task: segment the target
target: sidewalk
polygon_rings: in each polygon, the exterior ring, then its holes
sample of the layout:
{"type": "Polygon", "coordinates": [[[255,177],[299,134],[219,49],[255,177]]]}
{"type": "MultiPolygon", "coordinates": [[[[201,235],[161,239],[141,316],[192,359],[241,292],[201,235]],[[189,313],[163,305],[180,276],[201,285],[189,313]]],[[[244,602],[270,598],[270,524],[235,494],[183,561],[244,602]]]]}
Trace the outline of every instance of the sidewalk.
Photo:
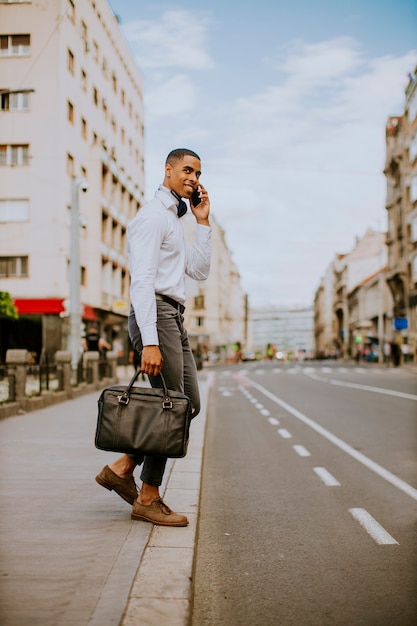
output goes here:
{"type": "Polygon", "coordinates": [[[90,394],[40,410],[0,421],[1,468],[0,503],[2,512],[0,528],[1,554],[1,590],[0,623],[6,626],[114,626],[154,626],[168,623],[172,626],[186,626],[188,622],[192,571],[208,393],[212,374],[206,370],[199,373],[202,402],[201,413],[192,424],[189,450],[185,459],[169,460],[161,493],[173,510],[186,514],[190,522],[187,528],[165,528],[130,520],[131,507],[115,494],[100,487],[93,479],[101,468],[119,455],[96,450],[94,443],[98,393],[90,394]]]}

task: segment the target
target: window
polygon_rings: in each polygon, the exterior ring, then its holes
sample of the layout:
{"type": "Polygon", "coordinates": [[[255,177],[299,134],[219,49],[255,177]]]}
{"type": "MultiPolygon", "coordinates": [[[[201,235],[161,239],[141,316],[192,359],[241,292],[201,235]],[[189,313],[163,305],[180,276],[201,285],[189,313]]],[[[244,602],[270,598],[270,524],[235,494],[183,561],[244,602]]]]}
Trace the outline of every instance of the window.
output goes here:
{"type": "Polygon", "coordinates": [[[68,153],[67,156],[66,167],[66,171],[69,176],[74,176],[74,159],[72,155],[68,153]]]}
{"type": "Polygon", "coordinates": [[[87,123],[85,119],[83,118],[81,118],[81,133],[83,138],[87,140],[87,123]]]}
{"type": "Polygon", "coordinates": [[[4,223],[11,222],[18,222],[27,221],[29,218],[29,199],[7,199],[5,200],[0,200],[0,222],[4,223]]]}
{"type": "Polygon", "coordinates": [[[194,298],[194,308],[204,308],[205,304],[205,301],[204,296],[202,293],[194,298]]]}
{"type": "Polygon", "coordinates": [[[13,257],[0,257],[0,278],[23,277],[28,277],[28,256],[15,256],[13,257]]]}
{"type": "Polygon", "coordinates": [[[0,110],[4,111],[15,110],[29,110],[29,91],[10,91],[5,89],[1,90],[0,97],[0,110]]]}
{"type": "Polygon", "coordinates": [[[75,62],[74,55],[70,49],[68,49],[67,64],[68,69],[71,74],[74,75],[75,66],[75,62]]]}
{"type": "Polygon", "coordinates": [[[198,327],[203,327],[204,325],[204,317],[199,317],[201,316],[195,318],[195,320],[196,324],[194,324],[198,327]]]}
{"type": "Polygon", "coordinates": [[[0,166],[14,166],[29,165],[29,146],[26,144],[22,145],[0,145],[0,166]]]}
{"type": "Polygon", "coordinates": [[[89,49],[88,44],[88,32],[87,25],[84,23],[86,22],[81,21],[81,36],[83,41],[84,47],[84,51],[87,52],[88,52],[89,49]]]}
{"type": "Polygon", "coordinates": [[[88,91],[87,90],[87,83],[88,85],[87,76],[85,70],[81,69],[81,87],[84,92],[88,91]]]}
{"type": "Polygon", "coordinates": [[[97,42],[93,40],[93,56],[94,60],[98,63],[99,59],[99,48],[97,42]]]}
{"type": "Polygon", "coordinates": [[[411,180],[410,193],[410,201],[414,203],[417,199],[417,176],[413,176],[411,180]]]}
{"type": "Polygon", "coordinates": [[[68,121],[72,124],[74,124],[74,108],[73,104],[69,101],[67,102],[68,106],[68,121]]]}
{"type": "Polygon", "coordinates": [[[410,163],[412,163],[417,155],[417,131],[416,131],[413,136],[410,143],[409,148],[409,157],[410,163]]]}
{"type": "Polygon", "coordinates": [[[114,93],[117,93],[117,78],[114,72],[113,71],[112,78],[112,84],[114,93]]]}
{"type": "Polygon", "coordinates": [[[411,240],[412,242],[416,242],[417,240],[417,216],[415,217],[414,217],[411,223],[411,240]]]}
{"type": "Polygon", "coordinates": [[[81,286],[87,287],[87,272],[86,267],[82,266],[81,267],[81,286]]]}
{"type": "Polygon", "coordinates": [[[105,78],[109,77],[108,76],[108,65],[107,60],[104,56],[102,62],[102,71],[105,78]]]}
{"type": "Polygon", "coordinates": [[[98,91],[96,87],[93,87],[93,101],[96,107],[97,105],[98,107],[98,102],[99,98],[98,95],[98,91]]]}
{"type": "Polygon", "coordinates": [[[30,34],[24,34],[22,35],[0,35],[0,56],[22,56],[30,54],[30,34]]]}
{"type": "Polygon", "coordinates": [[[72,0],[68,0],[68,3],[67,14],[70,20],[74,23],[75,23],[75,8],[74,1],[72,0]]]}
{"type": "Polygon", "coordinates": [[[122,88],[121,93],[121,103],[124,107],[125,103],[125,92],[122,88]]]}

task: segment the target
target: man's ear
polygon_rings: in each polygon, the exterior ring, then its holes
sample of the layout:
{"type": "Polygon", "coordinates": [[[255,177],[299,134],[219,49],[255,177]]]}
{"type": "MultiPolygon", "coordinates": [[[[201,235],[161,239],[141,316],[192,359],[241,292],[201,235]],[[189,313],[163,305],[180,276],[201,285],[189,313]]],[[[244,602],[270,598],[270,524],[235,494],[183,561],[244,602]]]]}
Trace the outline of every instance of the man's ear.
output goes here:
{"type": "Polygon", "coordinates": [[[170,178],[170,174],[172,169],[172,165],[169,163],[168,162],[165,166],[165,173],[166,177],[170,178]]]}

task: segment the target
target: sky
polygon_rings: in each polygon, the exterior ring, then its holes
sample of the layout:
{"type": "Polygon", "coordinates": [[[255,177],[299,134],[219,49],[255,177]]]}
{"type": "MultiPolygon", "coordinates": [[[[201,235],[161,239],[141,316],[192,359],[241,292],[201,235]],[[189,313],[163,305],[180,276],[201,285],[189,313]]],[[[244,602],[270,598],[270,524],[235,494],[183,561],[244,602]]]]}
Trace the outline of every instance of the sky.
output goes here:
{"type": "Polygon", "coordinates": [[[294,0],[285,3],[280,0],[173,0],[169,1],[109,0],[144,78],[146,200],[151,198],[163,178],[165,157],[172,148],[186,147],[198,152],[202,161],[201,181],[209,192],[212,214],[223,230],[251,307],[310,307],[321,278],[336,254],[349,252],[368,229],[386,230],[384,159],[387,116],[403,114],[408,74],[417,67],[417,2],[413,0],[314,0],[294,0]]]}

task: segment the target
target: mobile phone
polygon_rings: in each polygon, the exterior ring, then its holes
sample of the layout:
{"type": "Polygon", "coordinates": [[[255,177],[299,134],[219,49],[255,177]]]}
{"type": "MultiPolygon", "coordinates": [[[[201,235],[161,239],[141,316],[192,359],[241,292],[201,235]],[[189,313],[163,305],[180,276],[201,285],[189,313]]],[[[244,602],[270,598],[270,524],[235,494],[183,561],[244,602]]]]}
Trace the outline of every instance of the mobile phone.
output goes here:
{"type": "Polygon", "coordinates": [[[200,188],[199,188],[193,192],[191,196],[191,199],[193,207],[194,207],[198,206],[201,202],[200,193],[200,188]]]}

